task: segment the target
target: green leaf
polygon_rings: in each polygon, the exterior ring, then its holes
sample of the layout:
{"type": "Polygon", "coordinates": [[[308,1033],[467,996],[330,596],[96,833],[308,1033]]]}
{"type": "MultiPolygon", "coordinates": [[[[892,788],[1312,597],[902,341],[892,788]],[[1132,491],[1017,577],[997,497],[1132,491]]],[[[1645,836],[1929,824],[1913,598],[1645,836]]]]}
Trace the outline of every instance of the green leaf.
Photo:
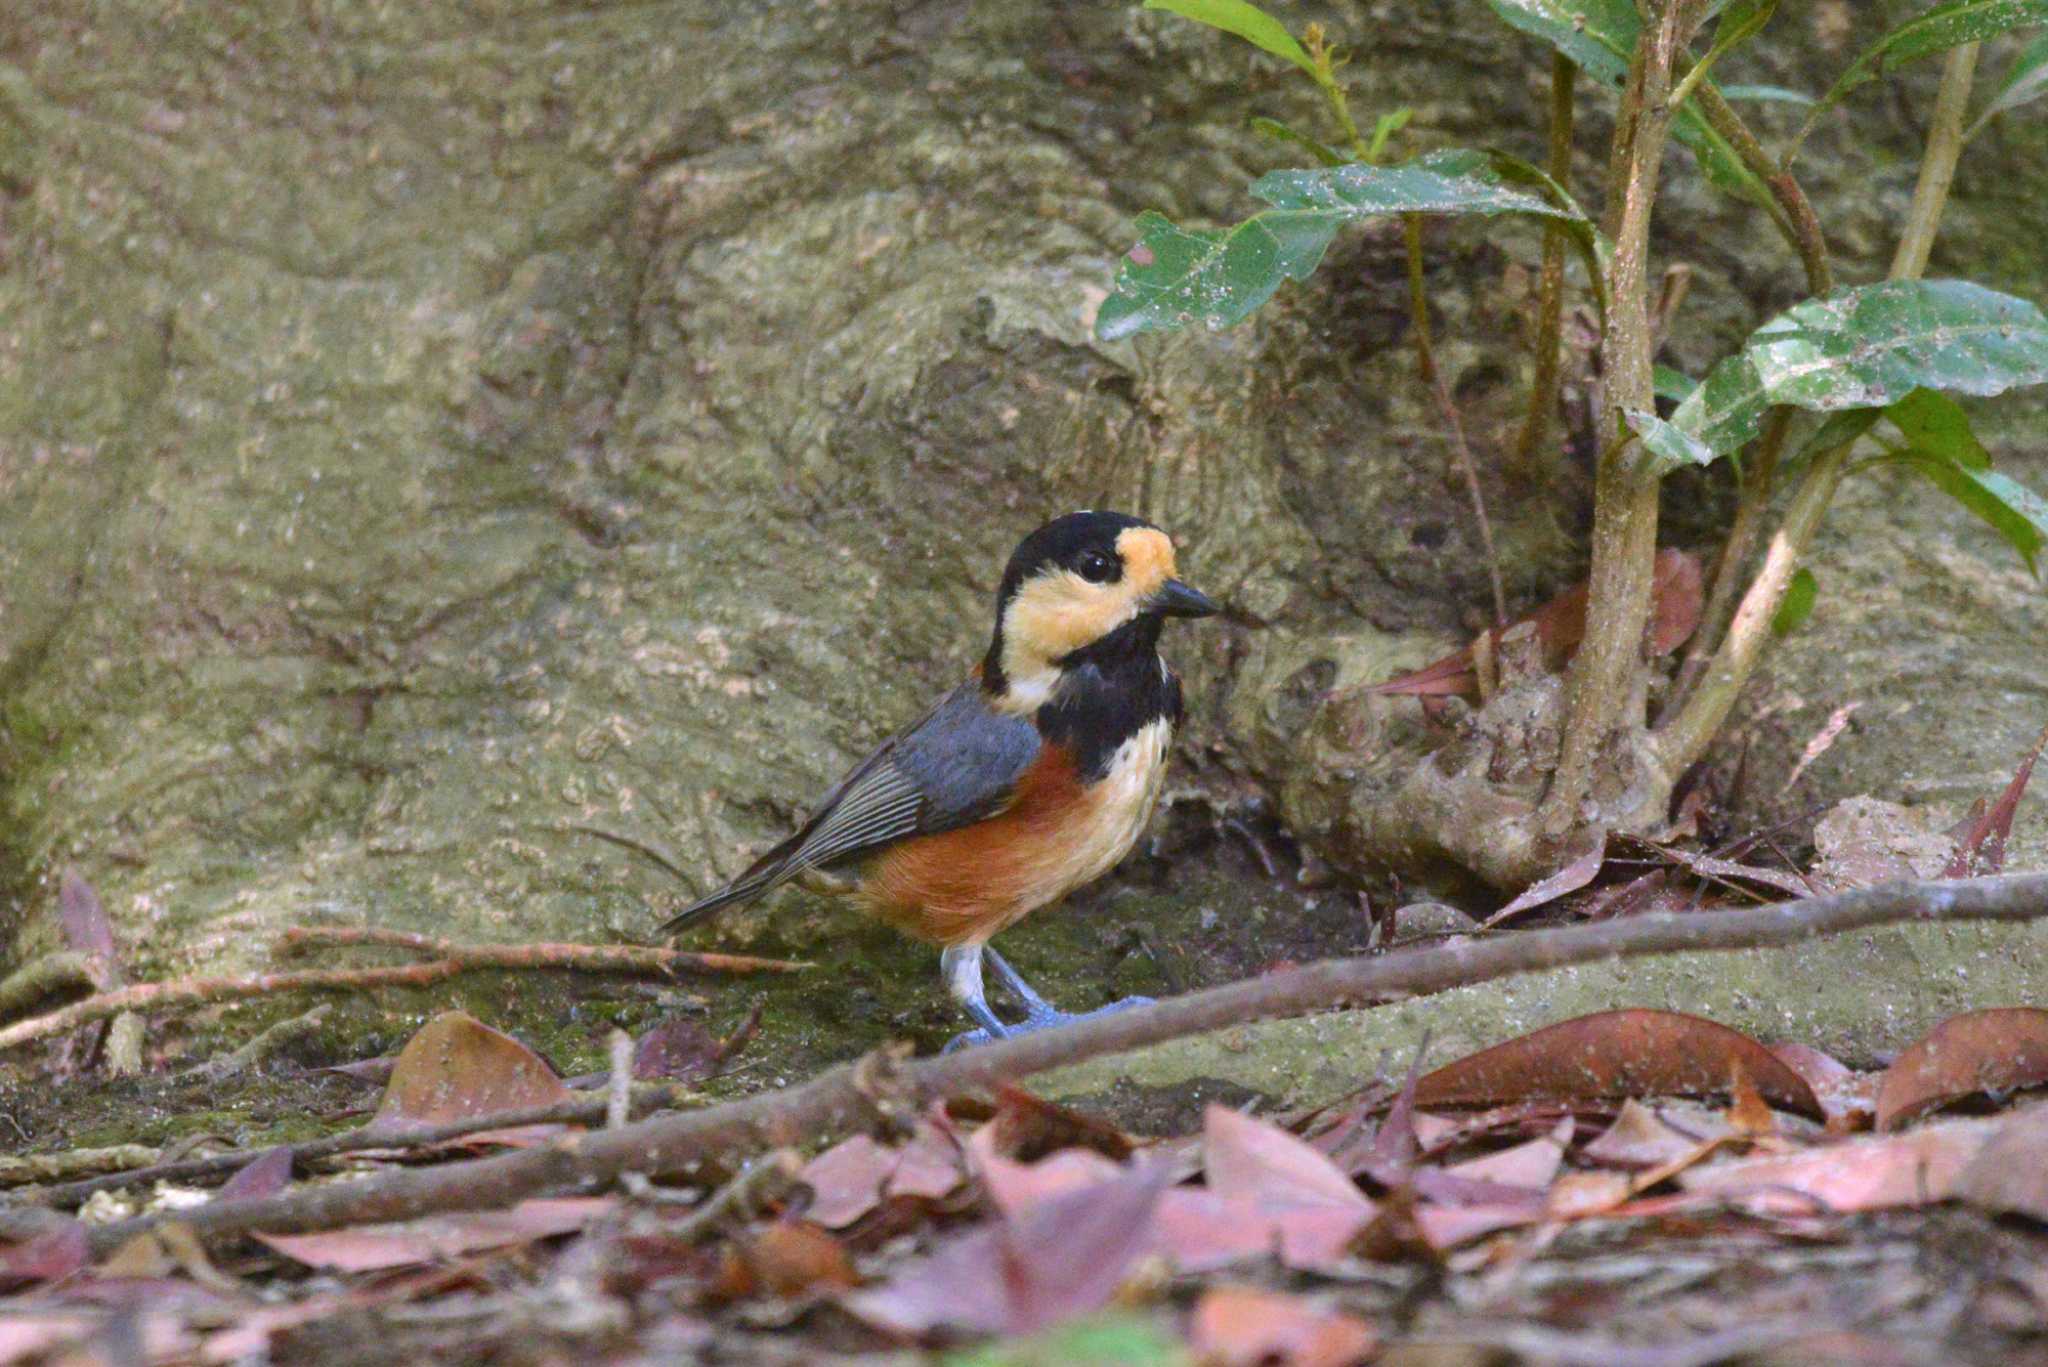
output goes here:
{"type": "Polygon", "coordinates": [[[1689,465],[1706,465],[1714,461],[1719,454],[1701,441],[1646,410],[1626,410],[1625,415],[1627,423],[1637,434],[1645,451],[1652,457],[1648,467],[1661,474],[1689,465]]]}
{"type": "Polygon", "coordinates": [[[1721,89],[1722,96],[1729,101],[1772,102],[1808,105],[1815,103],[1815,97],[1807,93],[1785,87],[1761,84],[1724,85],[1721,89]]]}
{"type": "MultiPolygon", "coordinates": [[[[1488,0],[1493,12],[1511,27],[1540,39],[1568,57],[1594,80],[1616,91],[1623,86],[1642,24],[1634,0],[1488,0]]],[[[1732,195],[1767,207],[1774,202],[1767,186],[1746,168],[1734,150],[1689,103],[1680,109],[1673,126],[1674,136],[1694,153],[1709,184],[1732,195]]]]}
{"type": "Polygon", "coordinates": [[[1278,121],[1264,117],[1255,116],[1248,121],[1253,130],[1273,140],[1295,143],[1305,148],[1325,166],[1344,165],[1348,159],[1314,138],[1278,121]]]}
{"type": "Polygon", "coordinates": [[[2038,555],[2044,543],[2048,541],[2048,501],[2007,477],[1994,471],[1967,468],[1935,453],[1912,448],[1902,456],[1908,464],[1990,526],[2017,551],[2032,573],[2039,575],[2038,555]]]}
{"type": "Polygon", "coordinates": [[[1770,625],[1773,634],[1782,637],[1789,635],[1809,618],[1817,600],[1817,579],[1809,569],[1802,567],[1795,571],[1770,625]]]}
{"type": "Polygon", "coordinates": [[[2048,320],[2034,304],[1962,280],[1892,280],[1802,302],[1756,330],[1738,353],[1716,365],[1699,388],[1672,413],[1672,423],[1720,453],[1735,450],[1755,435],[1767,408],[1780,403],[1822,412],[1885,406],[1918,387],[1983,396],[2048,380],[2048,320]]]}
{"type": "Polygon", "coordinates": [[[1721,11],[1714,38],[1707,52],[1672,92],[1670,103],[1675,107],[1682,104],[1705,78],[1712,66],[1728,53],[1763,29],[1776,11],[1777,0],[1734,0],[1721,11]]]}
{"type": "Polygon", "coordinates": [[[1974,434],[1967,413],[1957,402],[1946,395],[1930,389],[1916,389],[1887,407],[1883,413],[1907,439],[1912,447],[1940,456],[1966,468],[1980,470],[1991,469],[1991,458],[1974,434]]]}
{"type": "Polygon", "coordinates": [[[2004,79],[1969,130],[1968,136],[1972,136],[1993,116],[2024,105],[2048,93],[2048,32],[2044,32],[2029,43],[2015,58],[2004,79]]]}
{"type": "Polygon", "coordinates": [[[1862,52],[1813,107],[1784,157],[1788,163],[1819,118],[1858,86],[1905,63],[2018,28],[2048,22],[2048,0],[1949,0],[1903,22],[1862,52]]]}
{"type": "Polygon", "coordinates": [[[1414,112],[1412,107],[1405,106],[1381,115],[1376,122],[1368,147],[1367,160],[1378,162],[1389,140],[1410,122],[1414,112]]]}
{"type": "Polygon", "coordinates": [[[1274,55],[1284,58],[1320,80],[1315,64],[1300,44],[1279,21],[1246,0],[1144,0],[1144,8],[1169,11],[1239,37],[1274,55]]]}
{"type": "Polygon", "coordinates": [[[1113,290],[1098,312],[1096,336],[1109,341],[1149,330],[1168,330],[1199,322],[1216,329],[1239,323],[1272,296],[1284,278],[1304,279],[1315,269],[1339,227],[1389,214],[1525,214],[1566,222],[1584,242],[1593,240],[1592,227],[1575,205],[1556,206],[1541,196],[1513,188],[1487,153],[1438,151],[1389,168],[1354,162],[1339,167],[1273,172],[1253,183],[1252,193],[1274,207],[1225,230],[1183,229],[1149,210],[1139,218],[1140,240],[1120,265],[1113,290]]]}
{"type": "Polygon", "coordinates": [[[1656,396],[1676,403],[1688,398],[1698,387],[1699,382],[1670,367],[1657,365],[1653,367],[1653,391],[1656,396]]]}

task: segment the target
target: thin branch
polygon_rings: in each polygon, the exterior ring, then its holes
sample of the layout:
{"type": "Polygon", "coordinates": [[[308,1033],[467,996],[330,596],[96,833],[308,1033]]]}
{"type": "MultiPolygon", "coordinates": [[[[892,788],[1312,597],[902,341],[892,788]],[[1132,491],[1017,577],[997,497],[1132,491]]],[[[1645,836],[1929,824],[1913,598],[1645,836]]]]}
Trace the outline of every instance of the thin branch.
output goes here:
{"type": "MultiPolygon", "coordinates": [[[[593,1124],[606,1120],[613,1102],[608,1088],[604,1093],[583,1094],[566,1101],[478,1115],[427,1127],[388,1128],[371,1125],[287,1146],[296,1167],[334,1156],[371,1150],[400,1149],[419,1152],[483,1131],[549,1124],[593,1124]]],[[[233,1175],[268,1149],[241,1149],[235,1151],[170,1161],[89,1179],[48,1186],[23,1196],[50,1207],[74,1207],[99,1192],[168,1181],[182,1182],[233,1175]]],[[[631,1088],[631,1114],[642,1115],[702,1102],[701,1095],[681,1085],[641,1082],[631,1088]]]]}
{"type": "Polygon", "coordinates": [[[1890,270],[1891,279],[1917,279],[1924,273],[1941,221],[1946,199],[1965,140],[1964,127],[1980,44],[1969,42],[1952,50],[1946,60],[1920,172],[1905,228],[1890,270]]]}
{"type": "Polygon", "coordinates": [[[605,973],[669,974],[681,970],[720,974],[791,973],[814,966],[805,962],[634,945],[589,945],[569,943],[489,944],[462,943],[422,934],[375,927],[293,926],[283,930],[274,952],[283,955],[303,953],[317,946],[374,946],[398,948],[479,968],[544,969],[605,973]]]}
{"type": "Polygon", "coordinates": [[[1735,515],[1720,555],[1698,625],[1688,645],[1668,699],[1658,720],[1660,726],[1679,715],[1726,631],[1747,566],[1762,535],[1764,521],[1774,489],[1779,461],[1794,412],[1788,405],[1773,409],[1763,434],[1744,469],[1735,515]]]}
{"type": "Polygon", "coordinates": [[[90,992],[107,984],[103,965],[96,957],[78,951],[53,951],[31,960],[0,981],[0,1018],[19,1014],[50,998],[77,992],[90,992]]]}
{"type": "Polygon", "coordinates": [[[1770,217],[1800,257],[1810,293],[1821,297],[1833,292],[1832,270],[1822,229],[1812,205],[1793,175],[1773,161],[1743,120],[1716,87],[1705,85],[1696,93],[1697,106],[1708,123],[1727,140],[1745,166],[1769,187],[1778,209],[1770,217]]]}
{"type": "MultiPolygon", "coordinates": [[[[1667,776],[1676,776],[1704,754],[1732,710],[1768,642],[1770,625],[1846,470],[1853,442],[1815,456],[1792,496],[1785,518],[1713,658],[1675,718],[1655,736],[1660,761],[1667,776]]],[[[1976,44],[1955,48],[1945,64],[1920,174],[1890,278],[1911,279],[1922,274],[1938,228],[1960,150],[1974,72],[1976,44]]]]}
{"type": "Polygon", "coordinates": [[[1092,1058],[1252,1021],[1336,1007],[1402,1001],[1526,972],[1653,954],[1764,948],[1903,922],[2024,921],[2048,916],[2048,875],[2031,874],[1958,881],[1900,882],[1804,901],[1704,915],[1645,916],[1334,960],[1190,994],[1132,1010],[903,1065],[886,1050],[792,1088],[492,1157],[149,1215],[96,1227],[90,1237],[102,1251],[170,1220],[185,1222],[201,1233],[296,1232],[503,1205],[546,1191],[602,1189],[625,1173],[680,1174],[711,1158],[730,1166],[746,1153],[810,1142],[872,1120],[876,1112],[982,1089],[1092,1058]]]}
{"type": "MultiPolygon", "coordinates": [[[[1545,227],[1539,290],[1535,363],[1529,407],[1515,447],[1517,467],[1525,473],[1535,470],[1540,450],[1547,441],[1559,401],[1561,360],[1560,348],[1566,255],[1570,243],[1563,225],[1554,222],[1545,227]]],[[[1559,185],[1568,185],[1572,166],[1576,65],[1561,53],[1553,53],[1549,116],[1548,172],[1559,185]]]]}
{"type": "Polygon", "coordinates": [[[644,946],[592,946],[567,944],[463,945],[413,933],[362,927],[297,927],[286,930],[278,948],[291,953],[312,945],[378,945],[451,956],[420,964],[262,974],[241,978],[201,977],[131,986],[99,994],[50,1013],[0,1028],[0,1051],[129,1011],[169,1011],[301,991],[429,987],[464,973],[488,970],[544,970],[667,977],[679,969],[717,973],[794,972],[810,966],[799,962],[730,955],[696,953],[644,946]]]}

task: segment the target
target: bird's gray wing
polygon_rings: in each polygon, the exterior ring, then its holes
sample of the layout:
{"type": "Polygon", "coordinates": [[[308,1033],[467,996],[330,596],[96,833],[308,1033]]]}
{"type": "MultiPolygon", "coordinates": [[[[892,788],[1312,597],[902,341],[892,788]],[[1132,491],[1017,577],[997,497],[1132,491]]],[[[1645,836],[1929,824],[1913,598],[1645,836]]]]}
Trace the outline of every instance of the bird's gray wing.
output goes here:
{"type": "Polygon", "coordinates": [[[954,690],[920,720],[887,741],[851,771],[822,801],[798,832],[771,849],[730,884],[687,908],[662,926],[663,933],[678,929],[721,907],[751,901],[804,872],[868,854],[907,837],[953,830],[999,812],[1010,800],[1022,775],[1039,754],[1041,739],[1031,720],[996,712],[987,706],[978,682],[971,679],[954,690]]]}

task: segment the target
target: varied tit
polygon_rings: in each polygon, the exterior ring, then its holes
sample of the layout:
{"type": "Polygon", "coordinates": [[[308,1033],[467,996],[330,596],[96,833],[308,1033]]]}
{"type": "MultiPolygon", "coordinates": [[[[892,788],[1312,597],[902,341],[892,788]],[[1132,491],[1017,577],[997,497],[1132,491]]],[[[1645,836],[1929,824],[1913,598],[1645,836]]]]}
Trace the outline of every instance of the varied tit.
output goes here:
{"type": "MultiPolygon", "coordinates": [[[[821,800],[804,825],[723,888],[681,912],[661,928],[670,933],[721,907],[749,902],[790,880],[821,872],[845,875],[832,889],[847,892],[871,915],[939,948],[946,986],[978,1026],[949,1048],[1072,1021],[1043,1000],[987,942],[1012,923],[1109,871],[1134,845],[1158,803],[1173,734],[1183,718],[1182,686],[1156,649],[1166,617],[1205,617],[1219,610],[1210,599],[1177,578],[1173,543],[1142,518],[1085,510],[1056,519],[1026,537],[1008,563],[998,591],[994,635],[978,669],[915,723],[883,743],[821,800]],[[984,994],[983,961],[1027,1009],[1022,1024],[1006,1024],[991,1011],[984,994]]],[[[1105,1013],[1145,1002],[1129,997],[1102,1009],[1105,1013]]]]}

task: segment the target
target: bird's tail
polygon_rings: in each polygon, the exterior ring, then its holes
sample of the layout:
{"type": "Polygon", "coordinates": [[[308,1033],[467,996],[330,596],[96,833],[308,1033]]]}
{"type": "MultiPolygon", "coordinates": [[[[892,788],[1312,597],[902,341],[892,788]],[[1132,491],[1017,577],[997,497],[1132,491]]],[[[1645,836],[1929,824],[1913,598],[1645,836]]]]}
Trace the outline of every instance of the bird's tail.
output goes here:
{"type": "Polygon", "coordinates": [[[658,934],[672,934],[694,924],[724,907],[750,902],[768,891],[770,880],[764,879],[753,880],[742,878],[693,904],[661,924],[658,934]]]}

